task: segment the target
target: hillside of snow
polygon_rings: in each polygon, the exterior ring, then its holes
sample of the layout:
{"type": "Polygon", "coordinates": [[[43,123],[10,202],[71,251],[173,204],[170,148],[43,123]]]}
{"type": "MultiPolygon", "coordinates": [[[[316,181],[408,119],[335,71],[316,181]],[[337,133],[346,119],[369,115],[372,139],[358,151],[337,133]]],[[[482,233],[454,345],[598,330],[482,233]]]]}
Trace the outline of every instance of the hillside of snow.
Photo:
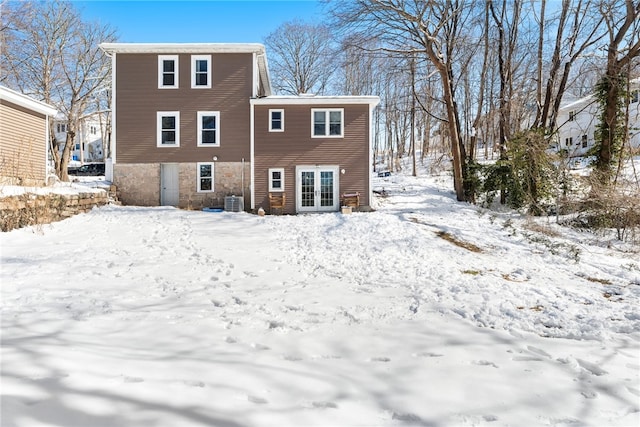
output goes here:
{"type": "Polygon", "coordinates": [[[1,290],[1,426],[8,426],[577,426],[639,426],[640,418],[640,257],[636,248],[557,226],[546,218],[528,219],[512,212],[498,213],[455,201],[448,176],[374,178],[374,188],[388,191],[371,213],[276,216],[188,211],[175,209],[108,206],[57,223],[0,234],[1,290]]]}

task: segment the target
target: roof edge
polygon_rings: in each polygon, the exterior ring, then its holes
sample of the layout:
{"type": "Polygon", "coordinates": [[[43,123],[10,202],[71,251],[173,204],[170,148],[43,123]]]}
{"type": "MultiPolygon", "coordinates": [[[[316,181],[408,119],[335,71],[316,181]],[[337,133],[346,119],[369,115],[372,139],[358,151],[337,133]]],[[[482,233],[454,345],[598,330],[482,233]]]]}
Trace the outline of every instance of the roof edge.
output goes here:
{"type": "Polygon", "coordinates": [[[57,109],[49,104],[42,102],[16,91],[0,85],[0,99],[5,100],[36,112],[49,116],[55,116],[57,113],[57,109]]]}
{"type": "Polygon", "coordinates": [[[293,95],[289,96],[279,96],[269,96],[261,98],[253,99],[250,102],[255,105],[320,105],[343,104],[348,105],[363,104],[367,104],[373,107],[377,106],[381,99],[377,96],[315,96],[309,95],[297,96],[293,95]]]}
{"type": "Polygon", "coordinates": [[[259,43],[101,43],[99,48],[108,53],[165,53],[186,52],[201,53],[199,52],[228,53],[265,53],[265,46],[259,43]]]}

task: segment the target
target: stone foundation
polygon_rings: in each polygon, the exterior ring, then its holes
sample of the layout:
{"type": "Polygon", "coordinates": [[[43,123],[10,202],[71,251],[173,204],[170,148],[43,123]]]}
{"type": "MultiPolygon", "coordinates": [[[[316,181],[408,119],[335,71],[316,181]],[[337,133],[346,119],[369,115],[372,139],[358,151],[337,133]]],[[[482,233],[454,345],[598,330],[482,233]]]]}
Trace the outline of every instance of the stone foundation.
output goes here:
{"type": "MultiPolygon", "coordinates": [[[[180,163],[178,172],[179,190],[179,208],[188,209],[201,209],[205,207],[224,207],[224,197],[232,195],[241,196],[243,192],[242,162],[216,162],[214,168],[214,192],[197,193],[197,163],[180,163]]],[[[161,168],[159,163],[141,164],[125,164],[115,163],[114,168],[114,183],[118,188],[118,198],[123,204],[143,206],[160,206],[160,172],[161,168]]],[[[250,208],[250,163],[244,162],[244,178],[245,210],[250,208]]]]}

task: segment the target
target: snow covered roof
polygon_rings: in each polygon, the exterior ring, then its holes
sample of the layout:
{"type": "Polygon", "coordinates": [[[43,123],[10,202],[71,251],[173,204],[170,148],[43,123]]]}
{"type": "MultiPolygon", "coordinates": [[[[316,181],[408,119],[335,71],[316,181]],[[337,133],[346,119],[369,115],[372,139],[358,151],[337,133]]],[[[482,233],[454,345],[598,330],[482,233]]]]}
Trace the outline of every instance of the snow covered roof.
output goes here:
{"type": "Polygon", "coordinates": [[[50,105],[32,98],[26,95],[0,85],[0,100],[4,100],[36,112],[49,116],[54,116],[57,112],[56,108],[50,105]]]}
{"type": "Polygon", "coordinates": [[[348,104],[368,104],[373,107],[379,104],[380,100],[379,96],[319,96],[307,94],[300,95],[291,95],[269,96],[257,99],[252,99],[250,103],[257,105],[310,105],[308,104],[319,105],[348,104]]]}

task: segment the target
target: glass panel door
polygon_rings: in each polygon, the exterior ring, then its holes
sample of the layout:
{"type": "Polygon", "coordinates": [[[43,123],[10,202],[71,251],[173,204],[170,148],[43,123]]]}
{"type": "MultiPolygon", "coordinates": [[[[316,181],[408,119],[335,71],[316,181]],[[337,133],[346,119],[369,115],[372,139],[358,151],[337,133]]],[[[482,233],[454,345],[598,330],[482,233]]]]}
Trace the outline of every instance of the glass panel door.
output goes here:
{"type": "Polygon", "coordinates": [[[297,203],[296,201],[297,212],[338,211],[338,199],[338,166],[299,166],[295,168],[297,172],[296,193],[297,203]]]}
{"type": "Polygon", "coordinates": [[[301,207],[306,208],[311,207],[315,207],[316,202],[315,193],[315,171],[302,171],[300,179],[301,191],[301,207]]]}
{"type": "Polygon", "coordinates": [[[333,171],[320,171],[320,206],[324,208],[329,207],[333,207],[334,203],[334,175],[333,171]]]}

